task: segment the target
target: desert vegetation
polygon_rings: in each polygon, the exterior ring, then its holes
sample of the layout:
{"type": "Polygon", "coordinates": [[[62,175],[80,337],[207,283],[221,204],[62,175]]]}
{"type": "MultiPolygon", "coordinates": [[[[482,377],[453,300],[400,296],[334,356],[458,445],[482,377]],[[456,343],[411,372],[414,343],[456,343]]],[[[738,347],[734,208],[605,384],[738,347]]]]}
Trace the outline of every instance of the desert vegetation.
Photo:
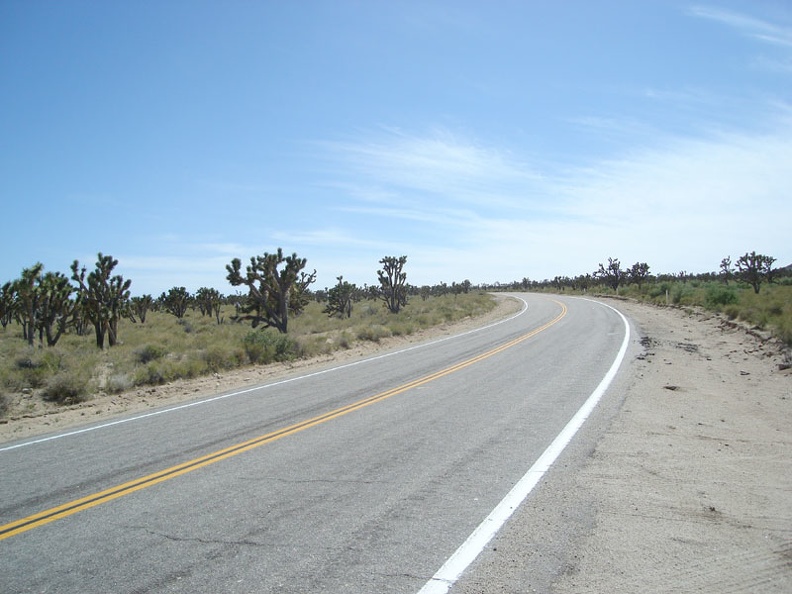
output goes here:
{"type": "Polygon", "coordinates": [[[305,273],[306,259],[277,252],[253,257],[246,269],[237,258],[227,266],[229,284],[247,289],[227,296],[212,288],[200,287],[193,295],[184,287],[175,286],[155,298],[150,295],[130,297],[131,281],[113,273],[118,261],[100,253],[94,270],[90,273],[75,261],[71,277],[45,271],[41,263],[24,270],[19,279],[5,283],[0,290],[0,418],[4,415],[8,396],[23,393],[59,404],[77,404],[97,393],[116,394],[140,386],[163,384],[243,367],[315,357],[396,336],[407,336],[421,330],[485,313],[494,307],[492,297],[481,291],[472,291],[470,282],[417,289],[406,284],[405,258],[383,258],[379,285],[359,287],[338,277],[338,286],[311,292],[316,273],[305,273]]]}
{"type": "Polygon", "coordinates": [[[244,289],[225,296],[216,288],[201,287],[194,293],[176,285],[155,298],[151,295],[131,296],[133,282],[114,272],[119,261],[99,253],[93,271],[74,261],[70,276],[45,270],[40,262],[23,270],[19,278],[0,286],[0,419],[11,395],[23,393],[55,403],[75,404],[97,393],[116,394],[140,386],[157,385],[243,367],[315,357],[396,336],[406,336],[428,328],[487,313],[495,306],[490,292],[509,290],[563,293],[612,295],[671,306],[702,306],[770,332],[792,347],[792,267],[773,269],[774,258],[753,252],[737,258],[733,267],[730,256],[722,260],[719,272],[652,275],[648,264],[639,262],[624,268],[618,259],[610,258],[590,274],[546,280],[474,285],[469,281],[418,286],[407,283],[407,256],[381,258],[375,284],[360,287],[338,276],[336,286],[312,291],[317,271],[305,272],[307,259],[277,251],[251,257],[245,269],[237,258],[225,268],[230,286],[244,289]]]}
{"type": "Polygon", "coordinates": [[[660,305],[687,307],[701,307],[710,311],[722,313],[730,319],[744,322],[777,338],[788,347],[792,347],[792,265],[777,269],[772,268],[776,258],[751,252],[738,257],[733,265],[731,257],[724,257],[717,272],[693,273],[687,272],[652,274],[647,263],[637,262],[630,266],[623,266],[618,259],[608,258],[607,263],[599,263],[597,270],[574,277],[558,276],[551,280],[533,281],[527,278],[509,283],[484,288],[488,290],[522,290],[559,293],[612,295],[660,305]]]}

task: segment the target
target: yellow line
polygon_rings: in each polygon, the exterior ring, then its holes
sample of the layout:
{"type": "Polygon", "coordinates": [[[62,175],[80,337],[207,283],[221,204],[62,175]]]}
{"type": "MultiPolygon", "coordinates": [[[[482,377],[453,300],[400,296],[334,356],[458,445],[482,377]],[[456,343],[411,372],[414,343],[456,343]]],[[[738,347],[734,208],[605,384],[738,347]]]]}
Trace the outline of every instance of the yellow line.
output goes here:
{"type": "Polygon", "coordinates": [[[567,307],[562,303],[553,301],[561,307],[561,313],[549,322],[513,340],[484,353],[424,377],[295,424],[280,429],[157,472],[69,502],[0,526],[0,541],[101,504],[143,489],[209,465],[324,423],[451,374],[502,352],[542,332],[562,319],[567,314],[567,307]]]}

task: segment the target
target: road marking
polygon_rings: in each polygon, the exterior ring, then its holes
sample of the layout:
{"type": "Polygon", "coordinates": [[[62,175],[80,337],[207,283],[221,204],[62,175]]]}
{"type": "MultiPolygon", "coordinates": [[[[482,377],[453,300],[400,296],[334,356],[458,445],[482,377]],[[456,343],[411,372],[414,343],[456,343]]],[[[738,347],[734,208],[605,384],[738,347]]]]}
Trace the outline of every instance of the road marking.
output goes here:
{"type": "Polygon", "coordinates": [[[556,324],[567,314],[567,307],[562,303],[553,301],[561,307],[561,312],[554,318],[545,324],[519,337],[483,353],[439,371],[399,386],[303,421],[148,475],[20,519],[0,526],[0,541],[11,537],[146,488],[229,458],[340,417],[438,379],[482,361],[519,344],[556,324]]]}
{"type": "Polygon", "coordinates": [[[303,375],[274,382],[269,384],[259,385],[223,394],[138,415],[83,428],[38,438],[8,446],[0,447],[0,453],[68,437],[75,436],[94,431],[149,418],[246,394],[254,391],[267,389],[334,372],[427,347],[485,330],[513,320],[527,312],[527,304],[523,298],[513,296],[523,303],[523,307],[517,314],[481,327],[398,350],[389,352],[303,375]]]}
{"type": "Polygon", "coordinates": [[[577,432],[587,419],[616,375],[626,353],[630,337],[629,323],[623,314],[609,305],[593,301],[618,313],[624,325],[625,335],[620,348],[611,366],[600,383],[569,422],[527,472],[484,520],[421,589],[417,594],[446,594],[492,539],[540,481],[577,432]]]}

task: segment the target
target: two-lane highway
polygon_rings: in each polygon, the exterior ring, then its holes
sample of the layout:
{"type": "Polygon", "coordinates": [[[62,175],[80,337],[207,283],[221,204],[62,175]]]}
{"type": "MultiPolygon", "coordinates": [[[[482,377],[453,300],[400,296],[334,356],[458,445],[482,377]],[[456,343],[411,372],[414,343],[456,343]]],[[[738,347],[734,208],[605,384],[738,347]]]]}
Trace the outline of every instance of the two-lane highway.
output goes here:
{"type": "Polygon", "coordinates": [[[418,592],[534,464],[623,356],[627,325],[613,309],[588,300],[521,295],[527,306],[518,316],[477,331],[347,365],[142,416],[43,439],[0,446],[0,592],[418,592]]]}

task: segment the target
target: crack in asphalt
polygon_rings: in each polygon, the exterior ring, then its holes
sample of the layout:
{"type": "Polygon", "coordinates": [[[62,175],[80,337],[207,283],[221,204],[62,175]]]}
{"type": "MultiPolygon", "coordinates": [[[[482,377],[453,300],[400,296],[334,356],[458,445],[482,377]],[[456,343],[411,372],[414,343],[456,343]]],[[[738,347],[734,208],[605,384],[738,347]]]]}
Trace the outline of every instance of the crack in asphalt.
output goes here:
{"type": "Polygon", "coordinates": [[[270,548],[279,546],[268,543],[264,543],[247,540],[233,540],[211,539],[196,537],[182,537],[154,530],[150,528],[139,526],[127,526],[128,529],[142,531],[149,535],[161,538],[169,541],[176,542],[194,543],[206,545],[241,546],[258,547],[262,547],[270,548]]]}

